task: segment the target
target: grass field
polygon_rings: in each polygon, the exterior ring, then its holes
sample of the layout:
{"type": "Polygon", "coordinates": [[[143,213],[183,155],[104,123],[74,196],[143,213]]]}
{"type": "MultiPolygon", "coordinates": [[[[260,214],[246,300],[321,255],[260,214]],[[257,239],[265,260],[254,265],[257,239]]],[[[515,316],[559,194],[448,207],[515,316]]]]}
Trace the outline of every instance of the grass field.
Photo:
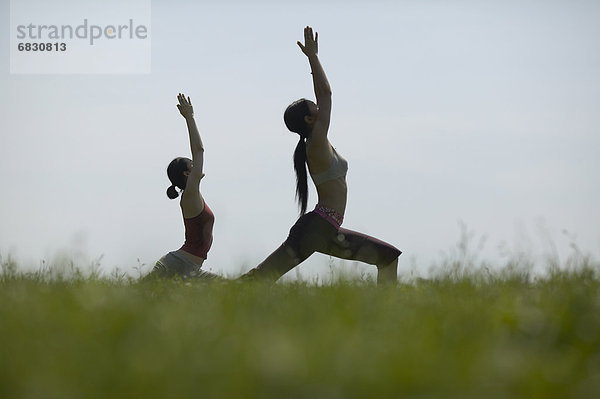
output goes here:
{"type": "Polygon", "coordinates": [[[166,281],[141,283],[126,279],[75,276],[68,278],[36,274],[20,274],[4,259],[0,282],[0,398],[423,398],[600,398],[600,266],[589,261],[536,278],[515,270],[494,273],[455,271],[402,283],[396,287],[377,287],[369,281],[346,281],[320,286],[303,283],[288,283],[271,286],[230,281],[210,284],[197,281],[166,281]]]}

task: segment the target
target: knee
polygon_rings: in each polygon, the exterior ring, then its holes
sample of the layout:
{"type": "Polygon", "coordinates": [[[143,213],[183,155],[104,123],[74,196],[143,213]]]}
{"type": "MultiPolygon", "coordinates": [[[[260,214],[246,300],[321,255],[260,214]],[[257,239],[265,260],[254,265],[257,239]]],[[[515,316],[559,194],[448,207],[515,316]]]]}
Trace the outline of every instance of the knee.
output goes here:
{"type": "Polygon", "coordinates": [[[358,249],[357,253],[358,257],[362,258],[367,260],[367,263],[373,264],[379,266],[383,266],[388,265],[398,259],[401,253],[401,251],[394,247],[390,245],[380,246],[382,245],[363,245],[358,249]]]}
{"type": "Polygon", "coordinates": [[[392,246],[390,246],[385,252],[385,254],[383,254],[381,264],[385,265],[389,264],[398,259],[402,253],[403,252],[398,249],[392,246]]]}

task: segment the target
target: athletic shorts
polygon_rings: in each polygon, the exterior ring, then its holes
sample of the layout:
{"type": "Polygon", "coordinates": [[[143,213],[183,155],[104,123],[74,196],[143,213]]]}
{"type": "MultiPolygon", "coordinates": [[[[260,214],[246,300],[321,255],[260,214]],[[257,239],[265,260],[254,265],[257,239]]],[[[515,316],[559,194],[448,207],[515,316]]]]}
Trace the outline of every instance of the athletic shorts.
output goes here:
{"type": "Polygon", "coordinates": [[[312,211],[301,216],[290,230],[288,237],[283,245],[291,249],[301,263],[313,253],[317,252],[349,260],[356,260],[369,264],[382,266],[390,263],[397,258],[402,252],[390,244],[365,234],[339,227],[327,220],[316,212],[312,211]]]}
{"type": "Polygon", "coordinates": [[[215,274],[201,270],[200,266],[175,251],[174,251],[167,254],[157,261],[152,271],[148,277],[152,276],[157,277],[166,278],[178,276],[184,278],[215,279],[221,279],[221,277],[215,274]]]}

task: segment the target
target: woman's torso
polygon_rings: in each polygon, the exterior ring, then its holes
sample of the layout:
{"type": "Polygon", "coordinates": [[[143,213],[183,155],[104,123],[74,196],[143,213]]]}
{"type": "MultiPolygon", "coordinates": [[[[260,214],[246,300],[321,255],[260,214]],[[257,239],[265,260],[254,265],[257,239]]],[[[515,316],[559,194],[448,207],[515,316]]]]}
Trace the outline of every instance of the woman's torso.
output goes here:
{"type": "Polygon", "coordinates": [[[318,203],[326,207],[334,209],[341,215],[344,216],[347,200],[347,186],[345,177],[347,168],[347,163],[340,154],[336,152],[329,141],[323,144],[316,144],[308,140],[307,143],[307,162],[310,174],[316,187],[318,196],[318,203]]]}
{"type": "Polygon", "coordinates": [[[202,265],[212,244],[213,236],[214,215],[212,211],[205,202],[202,211],[197,215],[188,219],[183,211],[185,230],[185,241],[182,247],[176,251],[178,253],[200,266],[202,265]]]}

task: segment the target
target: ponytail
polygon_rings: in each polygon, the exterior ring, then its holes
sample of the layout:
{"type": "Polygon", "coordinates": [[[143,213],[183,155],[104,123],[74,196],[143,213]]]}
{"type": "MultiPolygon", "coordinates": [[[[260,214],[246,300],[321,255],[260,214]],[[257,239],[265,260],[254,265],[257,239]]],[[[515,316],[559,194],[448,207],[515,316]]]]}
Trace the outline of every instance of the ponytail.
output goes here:
{"type": "Polygon", "coordinates": [[[307,171],[306,168],[306,145],[305,138],[302,134],[294,152],[294,167],[296,175],[296,197],[299,206],[301,215],[306,212],[308,196],[307,171]]]}
{"type": "Polygon", "coordinates": [[[177,193],[176,187],[174,184],[167,189],[167,196],[171,199],[176,199],[179,195],[178,191],[177,193]]]}
{"type": "Polygon", "coordinates": [[[171,199],[178,198],[179,194],[176,188],[178,188],[182,191],[186,189],[187,178],[184,173],[184,172],[188,170],[190,165],[192,161],[187,158],[180,157],[172,160],[167,169],[167,174],[172,184],[167,190],[167,196],[171,199]]]}
{"type": "Polygon", "coordinates": [[[294,167],[296,174],[296,197],[300,210],[301,215],[306,212],[308,196],[307,171],[306,168],[306,140],[310,135],[310,130],[306,123],[304,117],[310,115],[310,110],[308,106],[309,100],[303,98],[294,102],[287,107],[284,113],[284,121],[287,128],[291,131],[300,135],[300,139],[294,152],[294,167]]]}

